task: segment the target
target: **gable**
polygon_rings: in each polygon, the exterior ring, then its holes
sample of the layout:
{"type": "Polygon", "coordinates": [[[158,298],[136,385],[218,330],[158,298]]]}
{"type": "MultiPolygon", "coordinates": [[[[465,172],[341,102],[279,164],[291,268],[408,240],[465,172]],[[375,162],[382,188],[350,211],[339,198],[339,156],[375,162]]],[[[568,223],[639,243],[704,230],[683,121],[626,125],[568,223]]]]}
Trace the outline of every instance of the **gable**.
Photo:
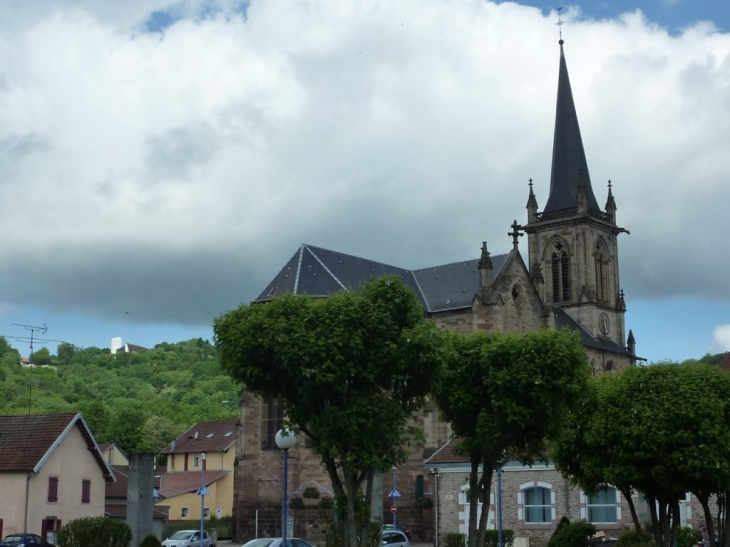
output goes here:
{"type": "Polygon", "coordinates": [[[106,479],[113,481],[114,477],[110,468],[105,462],[96,442],[81,414],[64,413],[66,414],[6,416],[0,416],[0,472],[8,472],[37,473],[73,428],[78,428],[88,448],[92,452],[106,479]],[[20,451],[17,447],[24,447],[20,451]]]}

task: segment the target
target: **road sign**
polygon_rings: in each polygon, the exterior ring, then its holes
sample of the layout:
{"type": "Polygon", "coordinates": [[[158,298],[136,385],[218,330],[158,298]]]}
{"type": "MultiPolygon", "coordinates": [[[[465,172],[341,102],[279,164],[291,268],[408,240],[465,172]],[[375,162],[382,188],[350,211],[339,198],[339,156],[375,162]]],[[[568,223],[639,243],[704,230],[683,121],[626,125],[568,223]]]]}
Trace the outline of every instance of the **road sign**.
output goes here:
{"type": "Polygon", "coordinates": [[[396,505],[392,505],[390,508],[390,512],[394,514],[397,513],[397,507],[396,505]]]}
{"type": "Polygon", "coordinates": [[[397,489],[393,489],[388,495],[387,497],[396,498],[401,497],[401,495],[397,489]]]}

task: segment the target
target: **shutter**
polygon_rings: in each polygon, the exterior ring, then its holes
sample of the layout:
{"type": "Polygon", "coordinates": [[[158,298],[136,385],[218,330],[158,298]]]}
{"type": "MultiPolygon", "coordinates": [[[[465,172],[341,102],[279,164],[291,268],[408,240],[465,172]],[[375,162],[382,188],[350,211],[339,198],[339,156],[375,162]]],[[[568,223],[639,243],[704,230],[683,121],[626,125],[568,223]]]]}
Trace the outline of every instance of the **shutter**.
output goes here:
{"type": "Polygon", "coordinates": [[[424,496],[424,476],[419,474],[416,478],[416,499],[419,500],[423,498],[424,496]]]}

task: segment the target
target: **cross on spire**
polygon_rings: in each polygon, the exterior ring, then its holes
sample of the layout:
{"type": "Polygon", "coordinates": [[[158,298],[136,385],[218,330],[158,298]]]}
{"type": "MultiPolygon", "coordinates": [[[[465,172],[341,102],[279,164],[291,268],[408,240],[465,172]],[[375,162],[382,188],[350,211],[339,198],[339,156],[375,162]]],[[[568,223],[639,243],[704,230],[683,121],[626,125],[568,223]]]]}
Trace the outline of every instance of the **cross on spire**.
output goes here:
{"type": "Polygon", "coordinates": [[[562,26],[564,22],[561,17],[561,12],[563,8],[562,7],[558,7],[557,9],[559,16],[558,20],[555,24],[559,27],[559,37],[560,41],[558,42],[562,45],[563,44],[562,35],[562,26]]]}
{"type": "Polygon", "coordinates": [[[507,234],[513,238],[513,248],[516,249],[518,248],[519,237],[525,235],[519,231],[521,227],[515,219],[511,226],[513,231],[507,234]]]}

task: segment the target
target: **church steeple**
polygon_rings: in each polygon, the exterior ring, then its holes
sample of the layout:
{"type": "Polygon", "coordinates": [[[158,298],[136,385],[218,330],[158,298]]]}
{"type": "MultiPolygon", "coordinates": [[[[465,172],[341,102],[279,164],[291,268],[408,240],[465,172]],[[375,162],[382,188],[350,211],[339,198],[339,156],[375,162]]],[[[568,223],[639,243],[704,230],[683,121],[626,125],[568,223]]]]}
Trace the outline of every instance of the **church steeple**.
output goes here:
{"type": "Polygon", "coordinates": [[[559,76],[555,123],[550,192],[544,211],[546,213],[579,206],[579,187],[583,185],[588,208],[601,211],[593,192],[581,136],[563,49],[564,40],[560,39],[560,53],[559,76]]]}

